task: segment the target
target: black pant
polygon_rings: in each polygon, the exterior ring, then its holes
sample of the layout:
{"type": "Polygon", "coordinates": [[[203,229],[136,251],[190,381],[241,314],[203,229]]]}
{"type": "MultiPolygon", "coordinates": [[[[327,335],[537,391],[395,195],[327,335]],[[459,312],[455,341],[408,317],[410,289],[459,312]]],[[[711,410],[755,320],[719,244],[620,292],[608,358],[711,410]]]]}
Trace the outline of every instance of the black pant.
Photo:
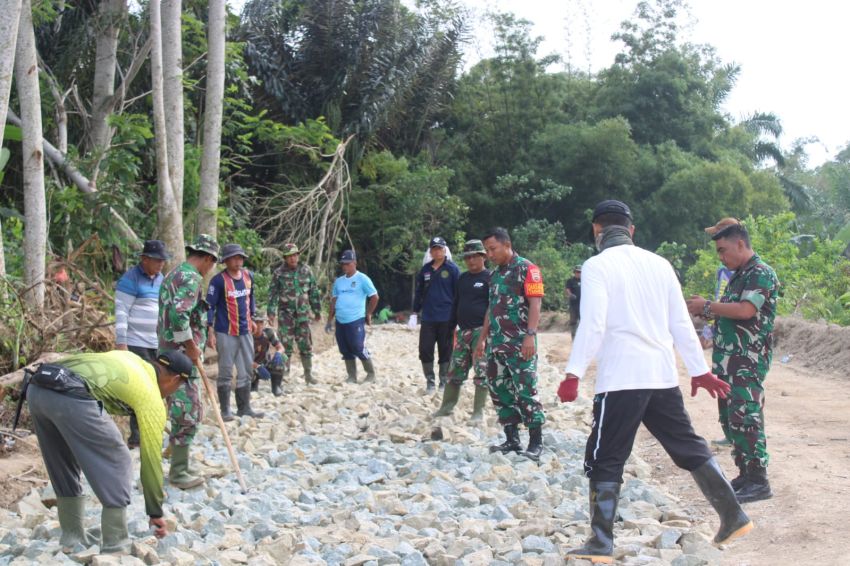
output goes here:
{"type": "Polygon", "coordinates": [[[438,359],[439,363],[449,363],[451,358],[453,338],[453,329],[448,321],[444,322],[423,322],[421,324],[419,338],[419,359],[424,363],[432,363],[434,360],[434,346],[436,342],[438,350],[438,359]]]}
{"type": "Polygon", "coordinates": [[[128,345],[127,350],[137,355],[147,362],[154,362],[157,357],[157,349],[153,348],[147,348],[130,345],[128,345]]]}
{"type": "Polygon", "coordinates": [[[631,452],[638,428],[642,422],[653,436],[658,440],[677,466],[691,472],[713,456],[704,439],[695,433],[684,405],[680,389],[676,387],[668,389],[647,389],[616,391],[598,394],[594,398],[592,429],[587,441],[585,459],[585,475],[593,481],[622,482],[624,465],[631,452]]]}

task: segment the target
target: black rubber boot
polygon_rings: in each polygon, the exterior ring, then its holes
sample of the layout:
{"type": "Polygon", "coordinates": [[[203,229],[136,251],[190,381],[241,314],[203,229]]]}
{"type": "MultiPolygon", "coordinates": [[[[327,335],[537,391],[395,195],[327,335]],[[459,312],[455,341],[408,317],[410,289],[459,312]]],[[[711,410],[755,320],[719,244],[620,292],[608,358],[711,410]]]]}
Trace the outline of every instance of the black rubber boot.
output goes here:
{"type": "Polygon", "coordinates": [[[130,433],[127,440],[127,445],[129,449],[133,449],[139,447],[140,443],[140,435],[137,418],[136,418],[135,414],[130,414],[129,425],[130,433]]]}
{"type": "Polygon", "coordinates": [[[538,427],[532,428],[529,429],[529,441],[528,448],[522,454],[535,462],[539,462],[543,450],[542,439],[542,426],[538,427]]]}
{"type": "Polygon", "coordinates": [[[757,464],[753,465],[748,465],[745,479],[745,483],[735,491],[735,495],[739,503],[745,503],[763,500],[771,498],[773,495],[767,476],[766,469],[757,464]]]}
{"type": "Polygon", "coordinates": [[[730,484],[735,491],[741,488],[746,482],[746,468],[740,465],[738,467],[739,472],[738,476],[731,480],[730,484]]]}
{"type": "Polygon", "coordinates": [[[450,363],[447,362],[438,364],[439,368],[439,388],[442,390],[445,386],[447,382],[448,378],[448,374],[450,363]]]}
{"type": "Polygon", "coordinates": [[[488,448],[491,453],[499,452],[506,454],[510,452],[515,452],[519,453],[522,449],[520,442],[518,425],[514,424],[508,424],[503,427],[506,437],[505,442],[499,445],[491,446],[488,448]]]}
{"type": "Polygon", "coordinates": [[[613,527],[619,499],[620,483],[616,482],[600,482],[590,481],[590,498],[591,536],[581,548],[568,550],[565,558],[589,560],[593,563],[604,563],[609,564],[614,562],[613,555],[614,544],[613,527]]]}
{"type": "Polygon", "coordinates": [[[217,388],[218,392],[218,396],[221,409],[221,413],[222,419],[226,422],[233,421],[235,417],[232,413],[230,407],[230,397],[231,391],[230,387],[224,386],[220,386],[217,388]]]}
{"type": "Polygon", "coordinates": [[[366,376],[363,382],[374,382],[376,379],[376,372],[374,366],[373,360],[370,358],[361,360],[361,364],[366,372],[366,376]]]}
{"type": "Polygon", "coordinates": [[[236,389],[237,415],[238,417],[246,416],[250,416],[254,418],[262,418],[265,414],[259,411],[255,411],[251,408],[250,401],[250,386],[247,385],[236,389]]]}
{"type": "Polygon", "coordinates": [[[433,362],[422,362],[422,366],[424,375],[426,379],[426,393],[432,393],[435,389],[435,379],[434,366],[433,362]]]}
{"type": "Polygon", "coordinates": [[[347,378],[346,382],[348,383],[357,384],[357,368],[356,359],[351,360],[344,360],[346,368],[347,374],[347,378]]]}
{"type": "Polygon", "coordinates": [[[451,382],[445,386],[440,408],[432,415],[435,417],[439,417],[451,415],[459,399],[461,389],[461,385],[451,382]]]}
{"type": "Polygon", "coordinates": [[[721,544],[746,534],[753,528],[753,523],[741,508],[731,486],[724,476],[715,458],[711,458],[691,473],[703,494],[718,514],[720,521],[720,527],[714,539],[714,543],[721,544]]]}
{"type": "Polygon", "coordinates": [[[282,396],[284,393],[282,387],[283,375],[281,371],[277,370],[278,371],[271,371],[271,386],[273,395],[277,397],[282,396]]]}

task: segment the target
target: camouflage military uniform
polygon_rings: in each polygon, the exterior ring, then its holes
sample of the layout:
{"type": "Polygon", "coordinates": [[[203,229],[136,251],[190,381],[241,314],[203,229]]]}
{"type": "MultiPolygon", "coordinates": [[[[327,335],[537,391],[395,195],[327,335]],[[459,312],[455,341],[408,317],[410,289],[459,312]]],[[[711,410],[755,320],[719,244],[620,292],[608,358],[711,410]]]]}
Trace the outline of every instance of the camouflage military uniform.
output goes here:
{"type": "Polygon", "coordinates": [[[473,354],[483,328],[478,327],[465,330],[461,329],[457,331],[457,340],[453,349],[448,377],[450,382],[461,386],[466,380],[470,369],[473,369],[473,381],[476,386],[486,386],[487,359],[486,355],[474,360],[473,354]]]}
{"type": "MultiPolygon", "coordinates": [[[[180,349],[186,340],[193,339],[202,353],[206,343],[206,314],[207,306],[202,295],[203,276],[191,264],[184,262],[171,271],[164,279],[159,293],[159,310],[157,332],[159,339],[159,352],[180,349]]],[[[167,398],[171,423],[170,442],[176,445],[183,446],[190,444],[202,419],[202,405],[200,397],[197,368],[193,368],[192,378],[183,382],[178,390],[167,398]]]]}
{"type": "Polygon", "coordinates": [[[312,341],[309,323],[311,310],[317,315],[321,313],[321,306],[318,286],[310,268],[305,265],[298,265],[294,270],[285,264],[275,271],[269,294],[268,316],[278,316],[278,329],[281,341],[284,345],[287,356],[291,358],[296,342],[300,355],[309,357],[312,353],[312,341]]]}
{"type": "Polygon", "coordinates": [[[262,331],[260,336],[254,336],[254,363],[258,364],[267,368],[271,373],[282,372],[288,360],[288,355],[282,354],[282,364],[275,364],[272,357],[269,355],[272,347],[277,347],[281,342],[275,329],[266,327],[262,331]]]}
{"type": "Polygon", "coordinates": [[[499,266],[493,271],[490,282],[488,315],[489,319],[489,331],[487,349],[487,384],[491,392],[491,398],[497,410],[500,424],[518,424],[521,420],[529,428],[540,427],[546,421],[542,406],[537,397],[537,354],[527,360],[521,356],[522,342],[527,332],[529,305],[527,297],[543,297],[543,281],[538,266],[515,254],[507,265],[499,266]]]}
{"type": "Polygon", "coordinates": [[[735,463],[741,469],[752,463],[765,468],[769,460],[764,429],[764,391],[763,382],[769,369],[772,357],[773,333],[779,286],[778,278],[772,268],[761,260],[758,255],[754,255],[730,280],[721,299],[721,303],[750,302],[757,308],[756,316],[747,320],[735,320],[728,318],[718,317],[714,325],[713,370],[718,377],[731,385],[731,393],[724,399],[719,399],[720,421],[725,434],[732,441],[735,463]]]}

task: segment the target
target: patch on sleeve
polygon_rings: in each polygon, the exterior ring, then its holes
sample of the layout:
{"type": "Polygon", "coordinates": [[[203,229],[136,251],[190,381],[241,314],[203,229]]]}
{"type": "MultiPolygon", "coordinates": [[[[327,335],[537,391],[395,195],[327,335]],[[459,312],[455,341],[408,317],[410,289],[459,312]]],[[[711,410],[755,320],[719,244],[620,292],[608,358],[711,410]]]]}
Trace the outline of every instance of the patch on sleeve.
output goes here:
{"type": "Polygon", "coordinates": [[[544,285],[542,275],[539,268],[533,264],[529,264],[524,284],[525,297],[544,297],[544,285]]]}

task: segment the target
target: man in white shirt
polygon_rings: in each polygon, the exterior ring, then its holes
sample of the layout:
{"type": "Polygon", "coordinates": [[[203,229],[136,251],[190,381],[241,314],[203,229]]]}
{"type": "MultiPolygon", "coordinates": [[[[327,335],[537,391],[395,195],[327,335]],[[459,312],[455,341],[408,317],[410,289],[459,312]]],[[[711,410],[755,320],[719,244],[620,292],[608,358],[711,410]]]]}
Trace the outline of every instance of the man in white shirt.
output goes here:
{"type": "Polygon", "coordinates": [[[630,453],[641,421],[664,448],[678,466],[691,472],[699,487],[720,517],[721,525],[714,542],[721,543],[750,532],[753,525],[736,500],[735,494],[704,440],[694,432],[679,389],[674,348],[679,352],[692,378],[692,397],[701,386],[712,395],[726,396],[730,387],[710,373],[688,313],[679,283],[671,265],[658,255],[634,246],[632,216],[629,207],[620,201],[608,200],[597,204],[592,217],[593,233],[600,253],[583,264],[582,281],[581,322],[558,394],[563,402],[573,401],[577,397],[578,382],[594,359],[598,362],[591,432],[586,445],[585,472],[590,481],[591,536],[582,548],[569,551],[567,557],[588,559],[595,563],[613,563],[613,527],[625,463],[630,453]]]}

